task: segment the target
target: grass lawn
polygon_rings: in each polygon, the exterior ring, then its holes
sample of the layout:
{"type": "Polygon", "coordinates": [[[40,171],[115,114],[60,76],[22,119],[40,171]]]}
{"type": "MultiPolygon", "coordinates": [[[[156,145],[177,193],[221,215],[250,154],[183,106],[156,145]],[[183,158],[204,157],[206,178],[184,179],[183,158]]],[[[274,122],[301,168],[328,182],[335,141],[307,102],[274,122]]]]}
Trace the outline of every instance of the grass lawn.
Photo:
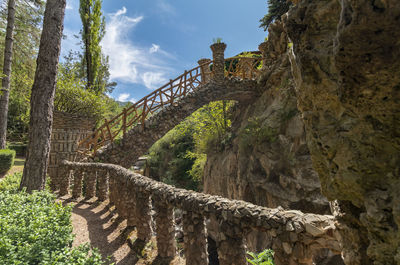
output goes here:
{"type": "Polygon", "coordinates": [[[24,167],[25,159],[24,157],[16,157],[14,160],[14,166],[8,171],[6,175],[10,175],[18,172],[22,172],[24,167]]]}

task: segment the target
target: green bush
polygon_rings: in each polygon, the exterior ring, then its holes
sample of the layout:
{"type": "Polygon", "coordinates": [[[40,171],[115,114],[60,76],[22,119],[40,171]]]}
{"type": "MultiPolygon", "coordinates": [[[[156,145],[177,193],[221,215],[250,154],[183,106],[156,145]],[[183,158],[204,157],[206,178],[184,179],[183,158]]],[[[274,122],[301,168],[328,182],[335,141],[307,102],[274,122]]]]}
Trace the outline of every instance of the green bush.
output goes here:
{"type": "Polygon", "coordinates": [[[0,150],[0,174],[3,174],[7,172],[13,166],[16,153],[14,150],[5,149],[1,149],[3,150],[0,150]]]}
{"type": "Polygon", "coordinates": [[[71,264],[92,265],[105,264],[97,250],[90,249],[89,245],[84,245],[77,248],[71,248],[73,238],[71,220],[71,207],[65,207],[60,203],[55,203],[55,196],[48,191],[34,192],[31,194],[24,192],[16,192],[15,185],[21,174],[15,174],[8,177],[0,183],[0,228],[0,264],[30,264],[51,265],[71,264]]]}
{"type": "Polygon", "coordinates": [[[19,142],[14,142],[16,143],[10,143],[7,148],[15,151],[17,156],[25,156],[27,148],[27,144],[19,142]]]}
{"type": "Polygon", "coordinates": [[[22,172],[18,172],[11,175],[9,175],[0,182],[0,192],[5,191],[15,192],[19,189],[19,185],[22,177],[22,172]]]}
{"type": "Polygon", "coordinates": [[[248,252],[247,254],[252,258],[247,258],[247,260],[250,264],[255,265],[275,265],[273,257],[274,257],[274,251],[270,249],[267,249],[257,254],[252,252],[248,252]]]}

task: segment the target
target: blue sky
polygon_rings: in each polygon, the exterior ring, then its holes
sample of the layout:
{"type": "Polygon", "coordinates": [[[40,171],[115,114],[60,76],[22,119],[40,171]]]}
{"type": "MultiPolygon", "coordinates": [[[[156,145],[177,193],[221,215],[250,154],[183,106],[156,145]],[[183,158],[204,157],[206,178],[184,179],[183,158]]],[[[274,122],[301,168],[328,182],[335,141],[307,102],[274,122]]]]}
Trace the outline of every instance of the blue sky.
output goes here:
{"type": "MultiPolygon", "coordinates": [[[[257,50],[258,44],[262,42],[267,35],[259,26],[259,20],[267,11],[266,0],[202,0],[198,1],[178,0],[103,0],[103,13],[106,18],[106,34],[102,42],[102,48],[104,53],[109,56],[111,78],[119,84],[110,96],[122,101],[136,101],[185,71],[197,66],[198,58],[212,58],[210,47],[214,38],[220,37],[227,44],[226,57],[235,55],[243,51],[257,50]]],[[[62,55],[66,55],[69,50],[79,50],[78,40],[72,36],[78,34],[81,27],[81,23],[79,15],[79,0],[67,0],[67,7],[65,19],[64,33],[67,37],[62,44],[62,55]]]]}

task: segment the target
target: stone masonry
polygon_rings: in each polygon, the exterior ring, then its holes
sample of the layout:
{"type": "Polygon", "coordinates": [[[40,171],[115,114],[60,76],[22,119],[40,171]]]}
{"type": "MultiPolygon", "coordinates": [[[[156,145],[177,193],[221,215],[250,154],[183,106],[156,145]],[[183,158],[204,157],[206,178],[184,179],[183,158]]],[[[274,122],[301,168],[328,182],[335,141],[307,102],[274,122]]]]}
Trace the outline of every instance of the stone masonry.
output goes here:
{"type": "Polygon", "coordinates": [[[138,239],[145,242],[149,240],[152,234],[152,221],[156,220],[156,226],[159,248],[163,256],[170,257],[175,254],[174,245],[167,246],[163,240],[172,242],[173,238],[172,229],[173,222],[172,215],[174,207],[184,211],[183,224],[185,239],[185,253],[187,264],[207,264],[207,260],[205,218],[216,218],[220,225],[221,241],[217,242],[221,264],[231,264],[242,265],[246,264],[245,243],[243,239],[247,232],[253,229],[266,232],[270,235],[277,265],[290,264],[312,264],[312,257],[315,250],[325,248],[337,253],[341,251],[338,241],[339,235],[336,230],[333,216],[326,215],[306,214],[299,211],[285,211],[281,209],[271,209],[236,200],[231,200],[221,197],[176,188],[166,184],[158,182],[130,171],[120,166],[110,164],[94,163],[82,163],[63,161],[64,171],[73,171],[94,173],[107,171],[110,178],[111,187],[109,196],[114,200],[118,212],[127,218],[128,214],[123,200],[127,200],[126,194],[136,194],[136,203],[135,212],[137,223],[138,239]],[[154,209],[157,213],[152,218],[151,209],[151,197],[155,202],[154,209]],[[127,192],[120,192],[125,188],[127,192]]]}

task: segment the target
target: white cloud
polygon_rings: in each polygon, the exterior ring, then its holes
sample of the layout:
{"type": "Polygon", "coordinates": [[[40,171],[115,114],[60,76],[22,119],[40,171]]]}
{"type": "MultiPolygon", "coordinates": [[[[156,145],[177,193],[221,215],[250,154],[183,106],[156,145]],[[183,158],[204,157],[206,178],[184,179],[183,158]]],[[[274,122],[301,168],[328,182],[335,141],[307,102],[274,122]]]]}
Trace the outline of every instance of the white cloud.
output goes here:
{"type": "Polygon", "coordinates": [[[158,0],[157,3],[157,5],[158,9],[164,13],[171,14],[169,15],[174,15],[176,14],[176,10],[175,9],[172,5],[167,2],[167,0],[158,0]]]}
{"type": "Polygon", "coordinates": [[[155,44],[152,44],[152,48],[151,46],[149,50],[150,53],[154,53],[160,50],[160,46],[155,44]]]}
{"type": "Polygon", "coordinates": [[[151,89],[154,89],[159,88],[157,87],[161,84],[167,83],[165,82],[169,81],[165,78],[163,73],[157,72],[145,72],[141,76],[145,86],[151,89]]]}
{"type": "Polygon", "coordinates": [[[66,5],[66,9],[69,10],[73,10],[73,6],[68,2],[66,5]]]}
{"type": "Polygon", "coordinates": [[[130,96],[130,94],[128,93],[123,93],[119,95],[117,99],[118,101],[125,102],[130,96]]]}
{"type": "Polygon", "coordinates": [[[106,34],[102,41],[103,52],[109,56],[110,70],[111,79],[124,82],[141,84],[152,90],[164,84],[167,80],[164,76],[170,71],[163,59],[166,57],[173,58],[169,53],[161,50],[159,45],[154,44],[150,47],[142,47],[135,44],[133,40],[128,37],[128,32],[134,29],[144,18],[143,16],[129,17],[126,8],[124,7],[115,13],[108,15],[109,20],[106,25],[106,34]]]}
{"type": "Polygon", "coordinates": [[[132,98],[128,100],[132,103],[136,103],[138,101],[134,98],[132,98]]]}

